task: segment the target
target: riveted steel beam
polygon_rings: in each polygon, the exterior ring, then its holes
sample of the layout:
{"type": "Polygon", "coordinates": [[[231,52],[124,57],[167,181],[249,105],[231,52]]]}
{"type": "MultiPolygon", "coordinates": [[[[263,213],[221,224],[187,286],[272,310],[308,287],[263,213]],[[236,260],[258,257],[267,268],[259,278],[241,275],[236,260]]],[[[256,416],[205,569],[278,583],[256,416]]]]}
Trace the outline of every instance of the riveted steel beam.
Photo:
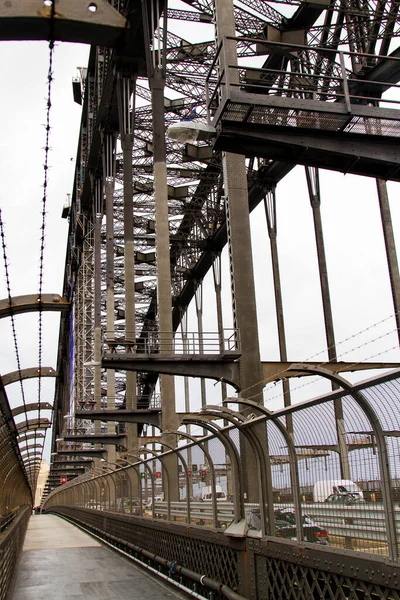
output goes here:
{"type": "Polygon", "coordinates": [[[63,436],[63,441],[68,441],[90,443],[98,443],[106,445],[125,445],[126,439],[126,435],[122,434],[89,434],[85,435],[67,435],[63,436]]]}
{"type": "Polygon", "coordinates": [[[31,433],[18,436],[18,442],[19,446],[24,443],[28,443],[28,440],[33,439],[43,438],[46,436],[42,433],[36,431],[31,433]]]}
{"type": "Polygon", "coordinates": [[[33,367],[31,368],[21,369],[20,371],[16,371],[12,372],[2,375],[3,386],[25,379],[37,377],[56,377],[59,373],[51,367],[43,367],[41,368],[33,367]]]}
{"type": "Polygon", "coordinates": [[[69,310],[69,303],[58,294],[43,294],[41,295],[33,294],[31,295],[26,295],[13,297],[10,303],[8,298],[0,300],[0,318],[8,317],[12,314],[14,315],[27,312],[39,311],[59,311],[64,312],[69,310]]]}
{"type": "Polygon", "coordinates": [[[56,0],[55,4],[54,13],[52,13],[52,6],[46,6],[42,0],[20,0],[16,2],[1,2],[0,7],[0,40],[45,40],[51,37],[57,40],[92,44],[110,47],[114,47],[121,41],[127,24],[126,19],[105,0],[97,0],[93,2],[78,0],[56,0]]]}
{"type": "Polygon", "coordinates": [[[75,469],[77,467],[91,467],[93,463],[93,460],[88,459],[82,460],[77,459],[73,459],[71,460],[56,460],[51,463],[51,467],[52,469],[57,468],[63,468],[63,466],[68,467],[75,469]]]}
{"type": "MultiPolygon", "coordinates": [[[[356,363],[352,362],[338,361],[339,362],[324,363],[324,368],[334,374],[357,371],[381,369],[395,369],[400,367],[400,363],[370,362],[362,362],[356,363]]],[[[292,370],[293,362],[263,361],[262,364],[263,369],[264,383],[282,378],[308,376],[310,372],[292,370]]],[[[314,368],[321,366],[321,363],[313,362],[301,363],[314,368]]]]}
{"type": "Polygon", "coordinates": [[[21,454],[21,455],[28,452],[29,454],[29,449],[35,448],[38,449],[42,449],[43,447],[43,445],[36,443],[31,443],[33,444],[29,444],[20,450],[21,454]]]}
{"type": "Polygon", "coordinates": [[[81,456],[96,457],[100,458],[104,455],[106,451],[105,450],[89,449],[74,450],[76,449],[72,450],[66,450],[58,451],[57,454],[59,456],[81,456]]]}
{"type": "Polygon", "coordinates": [[[316,130],[308,130],[292,128],[277,128],[267,127],[253,128],[240,124],[228,123],[223,125],[215,144],[215,149],[228,151],[249,156],[255,156],[277,160],[286,160],[292,164],[308,165],[343,172],[389,180],[400,181],[400,161],[399,157],[400,145],[398,138],[347,133],[316,130]]]}
{"type": "Polygon", "coordinates": [[[18,434],[34,429],[44,429],[48,428],[52,425],[49,420],[45,418],[39,419],[32,419],[27,421],[23,421],[22,423],[16,425],[16,427],[18,434]]]}
{"type": "Polygon", "coordinates": [[[211,356],[207,358],[194,356],[189,359],[182,356],[160,356],[142,357],[138,354],[114,354],[105,354],[102,361],[102,368],[121,370],[147,372],[176,375],[211,378],[219,381],[223,380],[239,389],[239,363],[228,359],[221,359],[215,356],[211,356]]]}
{"type": "Polygon", "coordinates": [[[104,410],[82,411],[75,411],[75,417],[94,420],[133,423],[148,424],[161,428],[160,414],[161,410],[159,409],[141,409],[137,410],[104,410]]]}
{"type": "Polygon", "coordinates": [[[47,402],[43,402],[39,403],[31,403],[26,405],[22,405],[11,410],[13,417],[25,413],[32,411],[51,410],[52,410],[52,405],[47,402]]]}

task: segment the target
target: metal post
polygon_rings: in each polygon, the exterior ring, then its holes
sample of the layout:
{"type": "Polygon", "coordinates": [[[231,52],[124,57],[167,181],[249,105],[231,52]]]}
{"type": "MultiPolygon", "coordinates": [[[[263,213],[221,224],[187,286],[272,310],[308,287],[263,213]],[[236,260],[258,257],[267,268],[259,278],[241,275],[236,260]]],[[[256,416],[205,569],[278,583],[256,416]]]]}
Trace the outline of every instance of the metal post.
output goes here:
{"type": "MultiPolygon", "coordinates": [[[[263,373],[261,367],[255,293],[249,217],[247,178],[245,160],[245,156],[229,153],[223,153],[222,158],[224,182],[226,217],[231,283],[233,318],[234,326],[240,333],[242,355],[240,359],[240,392],[243,397],[251,398],[262,404],[263,373]]],[[[218,44],[226,37],[235,37],[233,0],[218,0],[215,5],[215,10],[218,44]]],[[[237,64],[236,41],[225,39],[220,61],[220,72],[225,71],[225,81],[233,84],[238,83],[238,71],[234,68],[237,64]]],[[[248,501],[257,501],[256,484],[256,466],[251,453],[246,451],[246,441],[242,450],[242,457],[245,463],[244,471],[246,475],[246,493],[248,501]]]]}
{"type": "MultiPolygon", "coordinates": [[[[172,351],[172,303],[168,206],[164,105],[165,71],[166,57],[163,51],[166,47],[167,17],[167,5],[165,1],[163,16],[164,14],[162,48],[159,36],[154,36],[151,45],[149,37],[149,22],[148,5],[143,2],[143,18],[145,26],[145,40],[147,65],[152,103],[153,135],[153,146],[156,236],[158,314],[159,330],[163,336],[160,353],[168,353],[172,351]]],[[[162,429],[177,429],[178,425],[175,403],[175,389],[173,376],[161,375],[162,415],[162,429]]],[[[179,486],[177,462],[175,457],[174,465],[169,465],[171,497],[168,501],[179,499],[179,486]]],[[[151,19],[156,14],[153,0],[149,4],[151,19]]],[[[154,25],[160,34],[158,20],[154,25]]]]}
{"type": "MultiPolygon", "coordinates": [[[[135,263],[133,203],[132,159],[134,126],[134,106],[131,107],[131,98],[135,98],[134,91],[135,83],[132,77],[119,74],[118,83],[118,101],[119,123],[123,156],[124,232],[124,269],[125,291],[125,339],[134,342],[136,338],[135,317],[135,288],[134,275],[135,263]]],[[[136,372],[126,371],[126,410],[133,410],[137,409],[136,384],[136,372]]],[[[126,424],[127,442],[127,450],[133,449],[138,443],[137,424],[126,424]]],[[[131,351],[136,351],[133,346],[131,351]]]]}
{"type": "MultiPolygon", "coordinates": [[[[103,185],[101,179],[96,179],[95,183],[94,194],[95,227],[94,236],[94,303],[95,305],[94,316],[94,397],[96,410],[101,409],[101,356],[102,350],[101,327],[101,229],[103,214],[103,185]]],[[[96,420],[94,428],[96,434],[101,433],[101,422],[96,420]]],[[[99,467],[100,463],[99,459],[95,459],[95,466],[99,467]]],[[[95,444],[95,448],[100,447],[95,444]]]]}
{"type": "MultiPolygon", "coordinates": [[[[204,352],[203,333],[203,290],[202,281],[196,282],[195,300],[196,312],[198,329],[199,343],[199,353],[201,356],[204,352]]],[[[203,408],[206,404],[206,396],[205,379],[200,377],[201,391],[201,405],[203,408]]],[[[204,436],[206,434],[203,432],[204,436]]]]}
{"type": "Polygon", "coordinates": [[[400,343],[400,281],[397,257],[396,248],[394,237],[386,182],[380,179],[376,180],[378,193],[381,216],[384,239],[391,286],[392,295],[398,338],[400,343]]]}
{"type": "MultiPolygon", "coordinates": [[[[273,273],[277,325],[280,353],[280,360],[287,363],[287,352],[284,317],[282,297],[282,292],[280,276],[279,261],[277,243],[276,195],[276,188],[274,187],[268,191],[264,199],[264,203],[269,237],[270,241],[271,257],[273,273]]],[[[290,384],[287,378],[284,378],[282,382],[284,406],[289,406],[291,402],[290,384]]],[[[293,436],[293,422],[292,415],[287,415],[286,420],[287,431],[293,436]]]]}
{"type": "MultiPolygon", "coordinates": [[[[115,149],[116,137],[114,132],[104,134],[103,161],[103,169],[105,180],[106,212],[106,289],[107,293],[106,300],[106,333],[107,339],[113,339],[114,335],[114,312],[115,308],[114,293],[114,213],[113,198],[115,183],[115,149]]],[[[107,369],[107,408],[111,410],[115,408],[115,370],[107,369]]],[[[111,462],[115,462],[115,447],[110,445],[107,449],[107,460],[111,462]]],[[[109,422],[107,426],[108,433],[115,433],[115,423],[109,422]]]]}
{"type": "MultiPolygon", "coordinates": [[[[323,308],[328,357],[329,362],[337,362],[337,357],[329,285],[325,252],[320,206],[321,202],[319,180],[319,173],[317,168],[305,166],[310,200],[313,213],[315,234],[323,308]]],[[[341,475],[342,479],[351,479],[347,444],[345,435],[344,420],[341,400],[337,399],[334,403],[335,414],[339,451],[341,475]]],[[[337,389],[336,383],[332,383],[332,389],[337,389]]]]}
{"type": "MultiPolygon", "coordinates": [[[[181,312],[181,324],[183,347],[183,351],[185,355],[188,351],[187,336],[188,331],[187,330],[188,325],[187,310],[181,312]]],[[[185,410],[186,414],[190,414],[190,405],[189,382],[189,378],[185,376],[184,379],[184,388],[185,406],[185,410]]],[[[193,496],[193,472],[188,478],[188,485],[187,494],[189,498],[193,496]]],[[[188,448],[187,453],[187,461],[191,471],[192,471],[192,452],[191,448],[188,448]]],[[[190,435],[190,427],[188,424],[186,427],[186,432],[190,435]]]]}

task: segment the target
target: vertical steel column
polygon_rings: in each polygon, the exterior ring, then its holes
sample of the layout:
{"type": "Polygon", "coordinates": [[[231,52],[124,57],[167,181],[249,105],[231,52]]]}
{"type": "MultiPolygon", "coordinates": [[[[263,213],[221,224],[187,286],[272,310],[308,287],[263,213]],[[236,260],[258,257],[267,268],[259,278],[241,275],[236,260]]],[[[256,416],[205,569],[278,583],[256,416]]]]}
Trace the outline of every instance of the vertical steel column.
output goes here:
{"type": "MultiPolygon", "coordinates": [[[[222,156],[228,244],[231,278],[233,317],[234,328],[239,331],[242,355],[240,359],[240,396],[253,399],[262,404],[263,375],[260,360],[258,329],[250,229],[246,165],[244,156],[224,152],[222,156]]],[[[233,0],[215,0],[215,13],[217,32],[217,43],[221,42],[225,36],[235,37],[235,28],[233,0]]],[[[243,442],[241,453],[244,467],[247,501],[257,502],[258,496],[256,491],[257,479],[257,468],[247,442],[243,442]]],[[[238,83],[236,42],[225,38],[220,67],[225,73],[225,82],[238,83]]],[[[266,476],[271,479],[271,472],[266,476]]],[[[227,86],[223,86],[224,93],[227,86]]],[[[260,442],[265,443],[265,439],[260,442]]]]}
{"type": "MultiPolygon", "coordinates": [[[[150,81],[152,99],[153,127],[154,184],[155,194],[157,277],[158,315],[160,333],[163,337],[161,352],[169,352],[172,348],[172,301],[170,263],[170,253],[167,186],[165,133],[164,116],[164,75],[160,69],[156,69],[150,81]]],[[[174,380],[172,376],[161,375],[162,412],[162,429],[176,429],[178,425],[175,407],[175,397],[174,380]]]]}
{"type": "MultiPolygon", "coordinates": [[[[224,350],[224,343],[223,320],[222,310],[221,291],[222,287],[221,274],[221,254],[216,254],[212,264],[214,287],[216,299],[217,324],[218,330],[219,341],[220,349],[220,353],[222,354],[224,350]]],[[[227,387],[225,381],[221,381],[221,395],[223,401],[227,396],[227,387]]]]}
{"type": "MultiPolygon", "coordinates": [[[[307,166],[305,167],[310,200],[313,213],[315,235],[319,269],[321,292],[323,306],[325,329],[328,357],[329,362],[337,362],[337,357],[331,303],[325,251],[320,207],[321,203],[319,180],[319,172],[317,168],[307,166]]],[[[339,452],[341,475],[342,479],[351,479],[349,462],[348,449],[346,441],[343,412],[341,399],[336,399],[334,403],[339,452]]],[[[332,382],[332,389],[337,389],[337,385],[332,382]]]]}
{"type": "MultiPolygon", "coordinates": [[[[113,339],[115,334],[114,329],[114,313],[115,309],[114,294],[114,225],[113,221],[114,215],[114,202],[113,198],[115,183],[115,151],[116,137],[114,132],[105,132],[103,138],[103,172],[105,183],[106,209],[106,290],[107,294],[106,301],[106,335],[107,339],[113,339]]],[[[107,408],[111,410],[115,408],[115,370],[107,369],[107,408]]],[[[107,461],[115,462],[115,446],[107,446],[107,461]]],[[[115,423],[109,422],[107,426],[108,433],[115,433],[115,423]]]]}
{"type": "Polygon", "coordinates": [[[75,419],[75,409],[83,399],[84,395],[84,379],[83,375],[84,367],[84,303],[83,299],[84,279],[84,261],[81,260],[76,276],[76,284],[73,299],[74,313],[74,387],[73,404],[70,408],[70,413],[72,416],[72,427],[74,427],[75,419]]]}
{"type": "MultiPolygon", "coordinates": [[[[199,344],[199,352],[201,356],[204,352],[203,331],[203,288],[202,281],[198,281],[200,282],[196,282],[195,301],[197,321],[198,328],[199,344]]],[[[206,395],[205,378],[200,378],[201,392],[201,404],[202,408],[206,406],[206,395]]],[[[202,433],[205,435],[205,432],[202,433]]]]}
{"type": "Polygon", "coordinates": [[[400,343],[400,281],[397,256],[392,224],[389,201],[386,182],[384,180],[376,179],[378,193],[384,239],[392,294],[398,338],[400,343]]]}
{"type": "MultiPolygon", "coordinates": [[[[287,363],[287,352],[283,306],[278,252],[277,243],[277,229],[276,206],[276,189],[274,185],[271,190],[267,191],[264,201],[268,232],[270,241],[271,259],[272,263],[274,286],[275,301],[277,325],[280,354],[280,360],[287,363]]],[[[288,378],[284,378],[282,382],[284,406],[290,406],[291,402],[290,384],[288,378]]],[[[292,415],[286,415],[286,424],[288,432],[293,436],[293,422],[292,415]]]]}
{"type": "MultiPolygon", "coordinates": [[[[135,81],[132,76],[119,74],[118,79],[118,102],[119,124],[123,157],[124,239],[124,269],[125,291],[125,339],[133,342],[136,340],[135,313],[135,283],[134,279],[135,263],[133,201],[132,161],[134,126],[134,104],[131,108],[131,98],[134,98],[135,81]]],[[[126,371],[126,410],[133,410],[137,409],[136,382],[136,372],[126,371]]],[[[133,449],[138,443],[137,424],[125,424],[127,436],[127,450],[133,449]]]]}
{"type": "Polygon", "coordinates": [[[94,295],[93,291],[94,279],[94,222],[91,214],[83,220],[85,234],[83,244],[83,299],[85,312],[84,313],[84,338],[85,342],[84,353],[84,362],[83,366],[84,370],[84,394],[80,401],[86,403],[91,401],[93,397],[93,372],[94,328],[94,295]]]}
{"type": "MultiPolygon", "coordinates": [[[[216,301],[217,322],[220,350],[221,355],[224,350],[223,314],[222,313],[222,302],[221,298],[222,282],[221,272],[222,268],[221,261],[221,253],[215,255],[212,265],[214,286],[216,301]]],[[[227,494],[229,498],[233,495],[232,477],[232,473],[229,455],[225,453],[227,480],[227,494]]],[[[223,402],[227,397],[227,384],[222,379],[221,384],[221,398],[223,402]]],[[[224,425],[228,424],[225,420],[224,425]]]]}
{"type": "MultiPolygon", "coordinates": [[[[153,154],[156,236],[157,282],[158,318],[160,331],[162,340],[160,352],[168,353],[172,351],[172,297],[168,208],[164,104],[164,97],[166,62],[165,50],[167,43],[167,1],[163,5],[163,35],[162,42],[159,36],[154,36],[152,42],[152,50],[148,39],[149,23],[149,8],[152,25],[151,32],[157,30],[160,35],[159,20],[160,16],[158,3],[152,0],[147,4],[143,4],[143,15],[146,40],[146,57],[152,105],[153,133],[153,154]]],[[[174,430],[178,428],[178,423],[175,404],[175,389],[173,376],[163,375],[160,378],[162,409],[162,430],[174,430]]],[[[170,457],[174,464],[169,464],[171,497],[168,501],[179,499],[179,486],[177,460],[170,457]]]]}
{"type": "MultiPolygon", "coordinates": [[[[188,351],[188,342],[187,338],[188,328],[188,317],[187,310],[181,310],[181,324],[183,347],[183,351],[185,355],[188,351]]],[[[192,457],[192,450],[190,446],[187,451],[187,461],[190,468],[192,474],[188,478],[188,488],[187,493],[190,498],[193,494],[193,480],[192,457]]],[[[186,375],[184,378],[184,387],[185,409],[185,413],[188,414],[190,413],[190,402],[189,383],[189,379],[186,375]]],[[[186,433],[190,435],[190,425],[186,425],[186,433]]]]}
{"type": "MultiPolygon", "coordinates": [[[[98,410],[102,408],[101,403],[101,358],[102,350],[101,327],[101,230],[104,207],[103,206],[103,185],[102,180],[98,178],[94,184],[94,207],[95,219],[94,242],[94,393],[95,409],[98,410]]],[[[96,420],[94,423],[94,430],[97,435],[101,432],[101,422],[96,420]]],[[[95,459],[95,466],[99,468],[100,462],[100,458],[95,459]]],[[[94,448],[100,448],[96,444],[94,448]]]]}
{"type": "MultiPolygon", "coordinates": [[[[255,398],[262,404],[262,382],[263,376],[260,361],[256,305],[249,217],[247,178],[245,160],[244,156],[230,153],[223,153],[223,166],[227,219],[228,244],[230,260],[233,314],[234,326],[240,333],[242,356],[240,360],[240,384],[243,395],[255,398]]],[[[226,36],[235,36],[235,28],[233,4],[233,0],[215,0],[215,9],[218,43],[226,36]]],[[[221,70],[225,71],[232,83],[238,82],[238,71],[234,68],[237,64],[236,44],[234,40],[225,40],[225,51],[222,56],[221,70]]]]}

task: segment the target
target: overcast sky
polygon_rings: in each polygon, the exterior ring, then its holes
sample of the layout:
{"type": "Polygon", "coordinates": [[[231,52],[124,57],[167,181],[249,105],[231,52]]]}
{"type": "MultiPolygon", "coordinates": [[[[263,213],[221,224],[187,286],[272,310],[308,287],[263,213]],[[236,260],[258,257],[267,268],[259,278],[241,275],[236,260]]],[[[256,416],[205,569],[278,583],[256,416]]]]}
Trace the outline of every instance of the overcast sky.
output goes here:
{"type": "MultiPolygon", "coordinates": [[[[367,178],[321,172],[322,211],[338,353],[343,360],[400,360],[384,248],[375,180],[367,178]],[[368,327],[364,334],[351,338],[368,327]],[[384,319],[384,324],[373,326],[384,319]],[[339,343],[350,337],[346,344],[339,343]]],[[[49,51],[47,43],[18,43],[0,42],[0,76],[3,92],[0,101],[3,119],[0,140],[0,203],[4,225],[12,295],[37,293],[39,282],[39,261],[46,109],[47,77],[49,51]]],[[[278,241],[281,269],[289,360],[326,360],[325,344],[311,208],[309,203],[304,169],[298,166],[278,187],[278,241]]],[[[49,185],[47,203],[44,292],[62,293],[62,286],[68,221],[61,218],[62,207],[72,191],[81,107],[73,102],[71,80],[77,73],[77,66],[86,66],[88,47],[57,43],[54,58],[54,81],[52,94],[49,185]]],[[[269,243],[263,209],[261,204],[251,216],[261,352],[263,360],[279,360],[275,318],[269,243]]],[[[21,368],[38,366],[38,315],[15,316],[21,368]]],[[[56,367],[59,318],[57,314],[43,313],[44,339],[42,365],[56,367]]],[[[1,344],[0,348],[1,374],[17,369],[9,318],[0,322],[1,344]]],[[[395,235],[400,238],[399,184],[389,183],[389,191],[395,235]]],[[[225,327],[231,326],[229,303],[229,274],[225,252],[223,281],[226,312],[225,327]]],[[[6,390],[12,407],[21,403],[20,385],[15,383],[6,390]]],[[[216,330],[215,314],[207,300],[204,331],[216,330]]],[[[37,380],[24,383],[26,402],[37,400],[37,380]]],[[[42,400],[53,402],[54,382],[43,380],[42,400]]],[[[298,398],[312,395],[320,389],[301,380],[298,398]]],[[[1,257],[1,298],[7,297],[3,261],[1,257]]],[[[198,405],[198,383],[192,382],[193,408],[198,405]]],[[[214,403],[216,391],[210,381],[207,385],[214,403]]],[[[265,397],[274,398],[277,388],[270,387],[265,397]]],[[[207,294],[212,287],[210,275],[205,284],[207,294]]],[[[179,408],[182,409],[182,392],[178,384],[179,408]]]]}
{"type": "MultiPolygon", "coordinates": [[[[47,42],[16,43],[0,42],[0,77],[3,92],[0,101],[3,118],[0,140],[0,204],[4,226],[11,290],[13,296],[39,292],[40,233],[44,175],[46,106],[49,51],[47,42]]],[[[62,207],[72,189],[81,109],[73,100],[71,79],[77,75],[77,66],[87,66],[88,46],[61,44],[56,45],[54,56],[54,80],[52,94],[50,146],[47,202],[46,233],[43,292],[62,293],[68,221],[61,218],[62,207]]],[[[38,366],[38,313],[15,316],[15,320],[21,369],[38,366]]],[[[59,314],[44,312],[43,317],[43,343],[42,366],[56,367],[59,321],[59,314]]],[[[0,323],[1,344],[0,348],[1,374],[18,369],[9,319],[2,319],[0,323]]],[[[34,379],[23,383],[26,403],[37,401],[38,381],[34,379]]],[[[6,388],[11,407],[22,404],[20,384],[16,383],[6,388]]],[[[42,383],[42,401],[53,403],[54,393],[54,380],[43,378],[42,383]]],[[[0,286],[1,299],[7,297],[3,256],[1,251],[0,286]]],[[[42,413],[43,417],[50,417],[49,413],[42,413]]]]}

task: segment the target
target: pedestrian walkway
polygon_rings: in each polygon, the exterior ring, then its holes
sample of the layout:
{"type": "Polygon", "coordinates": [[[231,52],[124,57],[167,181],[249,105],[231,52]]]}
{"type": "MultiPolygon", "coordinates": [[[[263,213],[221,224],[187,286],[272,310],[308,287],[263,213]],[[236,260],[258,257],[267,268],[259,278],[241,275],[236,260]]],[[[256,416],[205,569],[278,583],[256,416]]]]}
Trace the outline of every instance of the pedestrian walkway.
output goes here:
{"type": "Polygon", "coordinates": [[[12,600],[148,600],[171,600],[183,597],[136,566],[99,543],[76,527],[56,516],[43,514],[31,516],[21,557],[17,566],[17,576],[12,600]]]}

